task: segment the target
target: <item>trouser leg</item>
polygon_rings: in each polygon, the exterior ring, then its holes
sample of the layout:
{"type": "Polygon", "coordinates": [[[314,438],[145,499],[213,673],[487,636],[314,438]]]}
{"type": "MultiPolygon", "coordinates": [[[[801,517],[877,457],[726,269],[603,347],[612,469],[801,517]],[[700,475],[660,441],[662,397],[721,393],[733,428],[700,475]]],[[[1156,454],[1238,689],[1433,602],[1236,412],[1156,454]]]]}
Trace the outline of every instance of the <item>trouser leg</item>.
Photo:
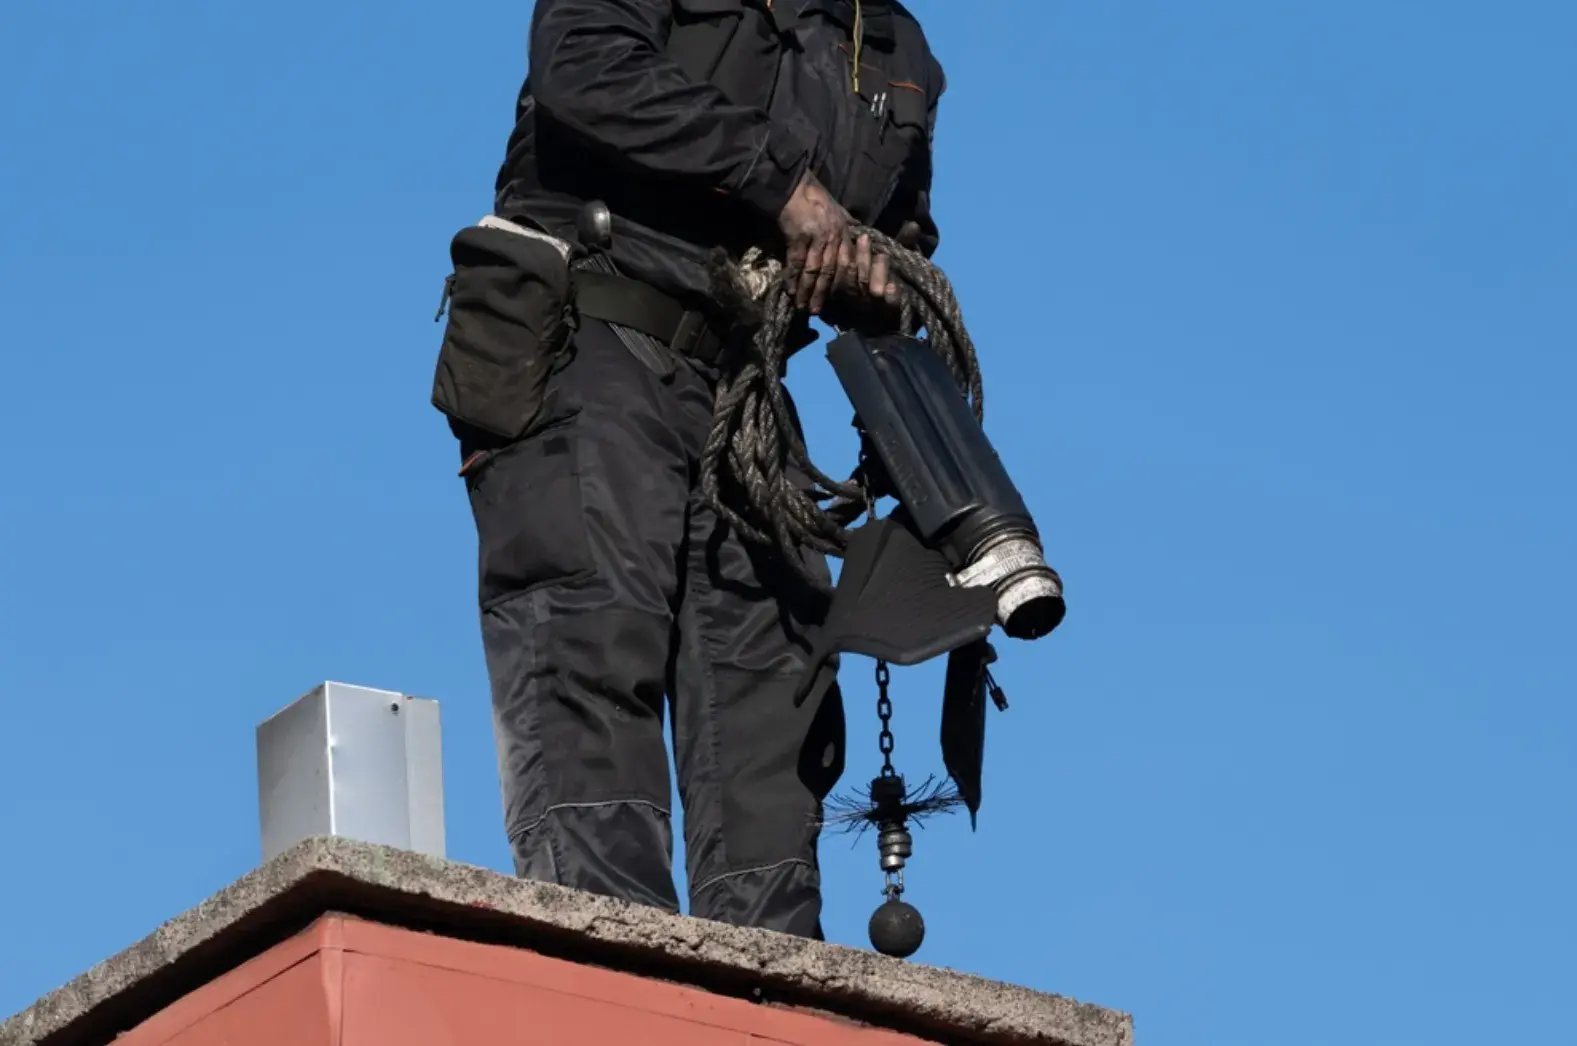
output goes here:
{"type": "Polygon", "coordinates": [[[676,911],[671,874],[670,785],[662,719],[671,645],[677,562],[684,532],[689,469],[685,447],[670,425],[667,390],[601,324],[588,322],[576,336],[572,361],[552,379],[542,421],[529,436],[485,455],[467,479],[480,543],[482,634],[490,682],[507,830],[517,874],[676,911]]]}
{"type": "MultiPolygon", "coordinates": [[[[744,543],[709,510],[692,499],[686,550],[674,693],[674,728],[679,786],[683,801],[691,914],[737,925],[750,925],[817,939],[822,938],[820,877],[817,853],[821,804],[844,770],[844,724],[841,694],[831,674],[799,709],[793,705],[793,693],[808,660],[807,626],[823,615],[826,601],[780,564],[776,566],[744,543]]],[[[825,563],[817,556],[816,567],[826,576],[825,563]]]]}

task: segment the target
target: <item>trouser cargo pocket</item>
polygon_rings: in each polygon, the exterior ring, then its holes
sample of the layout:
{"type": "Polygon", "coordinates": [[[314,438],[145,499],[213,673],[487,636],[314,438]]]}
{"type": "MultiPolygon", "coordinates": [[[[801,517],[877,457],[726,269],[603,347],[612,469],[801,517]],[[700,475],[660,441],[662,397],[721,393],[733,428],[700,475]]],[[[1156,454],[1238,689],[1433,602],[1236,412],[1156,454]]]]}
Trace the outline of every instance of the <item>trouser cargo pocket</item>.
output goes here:
{"type": "Polygon", "coordinates": [[[484,609],[543,585],[582,579],[594,573],[594,561],[587,536],[575,416],[555,420],[502,447],[480,452],[465,474],[479,542],[479,600],[484,609]]]}

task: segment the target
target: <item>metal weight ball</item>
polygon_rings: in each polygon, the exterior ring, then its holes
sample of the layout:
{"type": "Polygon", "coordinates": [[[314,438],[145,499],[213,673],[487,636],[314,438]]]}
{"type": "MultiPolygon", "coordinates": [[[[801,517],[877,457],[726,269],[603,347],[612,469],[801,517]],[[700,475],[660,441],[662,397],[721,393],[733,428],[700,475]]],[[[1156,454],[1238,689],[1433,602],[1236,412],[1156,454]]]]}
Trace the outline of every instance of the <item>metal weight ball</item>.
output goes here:
{"type": "Polygon", "coordinates": [[[868,931],[872,945],[879,953],[897,958],[908,958],[920,948],[925,934],[924,922],[918,910],[909,903],[893,898],[880,905],[873,913],[869,923],[868,931]]]}

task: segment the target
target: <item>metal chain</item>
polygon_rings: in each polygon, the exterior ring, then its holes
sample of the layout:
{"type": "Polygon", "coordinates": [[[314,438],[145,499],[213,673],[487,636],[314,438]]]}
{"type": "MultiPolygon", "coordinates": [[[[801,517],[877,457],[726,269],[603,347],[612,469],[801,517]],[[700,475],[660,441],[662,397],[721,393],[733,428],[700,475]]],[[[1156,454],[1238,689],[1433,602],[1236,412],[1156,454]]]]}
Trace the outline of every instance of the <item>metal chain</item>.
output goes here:
{"type": "Polygon", "coordinates": [[[890,676],[889,667],[885,661],[878,660],[876,667],[876,680],[878,688],[877,710],[883,726],[879,735],[879,748],[884,757],[884,764],[881,770],[881,777],[897,776],[891,758],[894,748],[894,737],[890,728],[890,721],[892,714],[892,707],[888,692],[890,676]]]}

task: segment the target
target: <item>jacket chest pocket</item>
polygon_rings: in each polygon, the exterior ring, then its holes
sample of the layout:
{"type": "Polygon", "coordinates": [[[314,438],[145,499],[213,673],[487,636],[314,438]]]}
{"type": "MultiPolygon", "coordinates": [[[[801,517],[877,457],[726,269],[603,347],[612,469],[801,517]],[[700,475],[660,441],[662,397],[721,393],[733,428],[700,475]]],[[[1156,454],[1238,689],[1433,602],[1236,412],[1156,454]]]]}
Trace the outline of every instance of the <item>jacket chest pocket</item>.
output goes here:
{"type": "Polygon", "coordinates": [[[775,72],[782,47],[774,17],[764,0],[674,0],[674,17],[666,53],[694,80],[713,83],[733,104],[767,109],[776,87],[775,72]]]}
{"type": "Polygon", "coordinates": [[[928,106],[925,92],[917,83],[893,79],[866,66],[862,74],[860,89],[850,100],[858,107],[853,162],[842,203],[859,219],[874,222],[890,202],[901,179],[911,167],[927,163],[928,139],[928,106]]]}

